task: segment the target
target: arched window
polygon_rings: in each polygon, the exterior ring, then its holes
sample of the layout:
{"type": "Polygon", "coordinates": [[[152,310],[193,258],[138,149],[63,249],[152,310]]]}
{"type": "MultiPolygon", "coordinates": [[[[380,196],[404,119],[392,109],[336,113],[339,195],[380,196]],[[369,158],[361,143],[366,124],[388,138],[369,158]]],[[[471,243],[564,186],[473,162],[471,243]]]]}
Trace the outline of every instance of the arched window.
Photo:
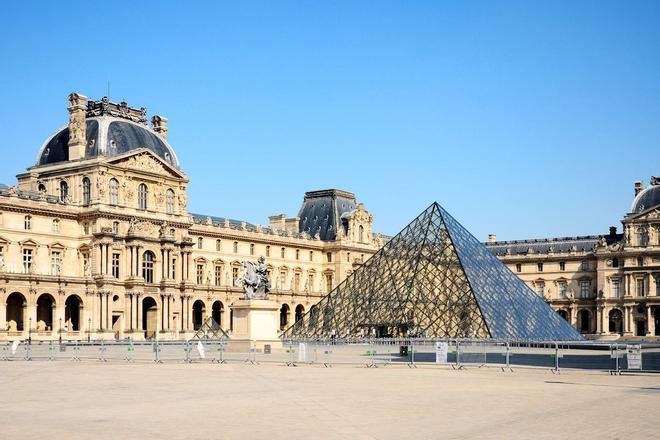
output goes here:
{"type": "Polygon", "coordinates": [[[280,330],[283,330],[288,326],[289,322],[288,323],[289,317],[289,313],[290,307],[286,304],[282,304],[281,308],[280,309],[280,330]]]}
{"type": "Polygon", "coordinates": [[[203,245],[203,239],[202,237],[198,237],[197,242],[197,247],[198,249],[202,249],[203,245]]]}
{"type": "Polygon", "coordinates": [[[46,191],[46,189],[45,185],[40,183],[38,186],[38,192],[43,193],[47,192],[46,191]]]}
{"type": "Polygon", "coordinates": [[[361,224],[358,229],[358,241],[360,242],[364,242],[364,228],[361,224]]]}
{"type": "Polygon", "coordinates": [[[147,209],[147,205],[148,189],[146,185],[147,184],[141,183],[138,187],[138,209],[146,210],[147,209]]]}
{"type": "Polygon", "coordinates": [[[154,262],[155,258],[153,253],[149,251],[145,251],[143,255],[142,272],[143,277],[146,283],[154,283],[154,262]]]}
{"type": "Polygon", "coordinates": [[[174,212],[174,192],[171,188],[166,191],[166,213],[169,214],[173,214],[174,212]]]}
{"type": "Polygon", "coordinates": [[[68,198],[68,185],[66,181],[62,180],[61,182],[60,180],[60,196],[59,198],[61,202],[66,202],[67,196],[68,198]]]}
{"type": "Polygon", "coordinates": [[[216,241],[216,251],[221,251],[221,241],[222,240],[218,239],[216,241]]]}
{"type": "Polygon", "coordinates": [[[234,253],[238,253],[238,242],[234,241],[236,242],[233,242],[233,251],[234,253]]]}
{"type": "Polygon", "coordinates": [[[31,230],[31,217],[30,215],[26,215],[24,218],[24,229],[27,230],[31,230]]]}
{"type": "Polygon", "coordinates": [[[55,233],[59,233],[60,231],[60,220],[58,219],[54,219],[52,222],[52,232],[55,233]]]}
{"type": "Polygon", "coordinates": [[[109,201],[110,205],[114,206],[118,205],[119,193],[119,184],[117,180],[113,178],[112,178],[109,183],[109,201]]]}
{"type": "Polygon", "coordinates": [[[82,201],[83,205],[86,206],[90,204],[90,198],[91,184],[89,178],[85,177],[84,176],[82,183],[83,198],[82,201]]]}
{"type": "Polygon", "coordinates": [[[250,244],[250,255],[254,255],[255,246],[254,244],[250,244]]]}

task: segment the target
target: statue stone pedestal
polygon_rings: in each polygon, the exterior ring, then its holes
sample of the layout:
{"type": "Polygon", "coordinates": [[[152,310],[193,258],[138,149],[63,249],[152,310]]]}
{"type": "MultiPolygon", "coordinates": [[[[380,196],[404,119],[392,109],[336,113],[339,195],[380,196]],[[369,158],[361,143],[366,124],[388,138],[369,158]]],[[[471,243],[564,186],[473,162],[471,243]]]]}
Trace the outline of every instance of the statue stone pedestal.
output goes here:
{"type": "Polygon", "coordinates": [[[241,299],[230,305],[233,315],[233,328],[228,350],[235,351],[241,351],[246,350],[251,347],[263,350],[264,345],[270,345],[272,349],[279,349],[283,346],[277,334],[279,326],[279,305],[275,302],[269,300],[259,299],[241,299]]]}

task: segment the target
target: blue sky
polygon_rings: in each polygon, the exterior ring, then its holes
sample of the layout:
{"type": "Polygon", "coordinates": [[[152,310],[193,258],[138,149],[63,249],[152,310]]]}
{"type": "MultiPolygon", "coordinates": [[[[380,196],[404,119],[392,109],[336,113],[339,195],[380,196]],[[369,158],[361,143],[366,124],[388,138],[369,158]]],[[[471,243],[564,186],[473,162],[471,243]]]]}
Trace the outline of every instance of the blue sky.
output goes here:
{"type": "Polygon", "coordinates": [[[0,181],[13,184],[17,173],[32,165],[43,140],[67,121],[66,97],[72,90],[100,100],[111,81],[110,97],[170,118],[169,139],[190,179],[189,210],[266,224],[268,215],[282,212],[295,216],[306,190],[336,187],[353,191],[374,215],[375,229],[393,235],[435,199],[480,239],[494,231],[500,240],[605,233],[630,209],[634,181],[660,174],[660,2],[539,2],[382,2],[112,2],[4,2],[0,27],[1,152],[0,181]]]}

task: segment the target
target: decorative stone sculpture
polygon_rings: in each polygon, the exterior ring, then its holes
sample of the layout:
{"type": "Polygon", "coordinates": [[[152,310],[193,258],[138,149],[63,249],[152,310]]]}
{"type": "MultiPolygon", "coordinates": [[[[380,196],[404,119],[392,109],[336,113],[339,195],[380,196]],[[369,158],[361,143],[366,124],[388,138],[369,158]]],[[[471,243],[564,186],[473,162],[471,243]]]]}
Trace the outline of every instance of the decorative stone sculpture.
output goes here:
{"type": "Polygon", "coordinates": [[[264,257],[260,256],[256,265],[254,263],[247,261],[242,261],[241,266],[246,273],[238,279],[238,283],[243,286],[245,293],[244,299],[267,299],[271,288],[271,283],[267,273],[267,268],[264,257]]]}

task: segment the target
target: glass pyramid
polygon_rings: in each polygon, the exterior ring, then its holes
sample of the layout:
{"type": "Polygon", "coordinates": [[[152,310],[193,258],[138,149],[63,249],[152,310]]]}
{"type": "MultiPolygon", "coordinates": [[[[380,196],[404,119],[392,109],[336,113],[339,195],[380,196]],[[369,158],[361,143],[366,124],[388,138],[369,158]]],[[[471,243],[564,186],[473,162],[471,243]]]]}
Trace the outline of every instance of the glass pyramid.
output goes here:
{"type": "Polygon", "coordinates": [[[511,340],[582,340],[582,336],[561,317],[438,204],[434,203],[407,226],[292,326],[283,333],[282,338],[310,338],[371,336],[386,337],[489,338],[511,340]]]}

